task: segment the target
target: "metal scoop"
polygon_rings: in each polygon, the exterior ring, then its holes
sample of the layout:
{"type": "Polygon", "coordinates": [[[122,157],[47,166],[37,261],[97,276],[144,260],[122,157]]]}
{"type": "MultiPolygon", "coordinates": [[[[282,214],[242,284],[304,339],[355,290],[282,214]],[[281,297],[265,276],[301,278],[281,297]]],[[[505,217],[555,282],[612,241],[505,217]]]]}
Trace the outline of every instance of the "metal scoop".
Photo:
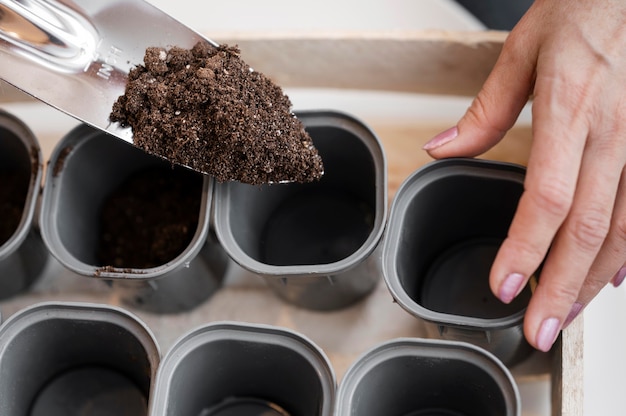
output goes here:
{"type": "Polygon", "coordinates": [[[124,93],[129,69],[142,63],[146,49],[153,46],[168,48],[174,46],[190,48],[200,40],[219,46],[145,1],[140,0],[0,0],[0,77],[17,88],[83,122],[100,129],[132,144],[132,130],[109,121],[109,114],[116,99],[124,93]]]}

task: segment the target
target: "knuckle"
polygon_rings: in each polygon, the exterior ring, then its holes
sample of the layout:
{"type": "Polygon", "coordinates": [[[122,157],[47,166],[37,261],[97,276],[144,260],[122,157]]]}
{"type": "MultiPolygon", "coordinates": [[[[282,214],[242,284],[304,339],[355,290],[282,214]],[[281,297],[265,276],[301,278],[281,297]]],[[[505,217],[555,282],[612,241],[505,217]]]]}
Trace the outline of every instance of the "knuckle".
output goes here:
{"type": "Polygon", "coordinates": [[[538,208],[555,216],[563,218],[567,215],[571,206],[573,199],[573,193],[570,186],[564,180],[550,179],[545,178],[539,182],[531,194],[534,202],[538,208]]]}
{"type": "Polygon", "coordinates": [[[609,232],[609,219],[610,215],[602,210],[596,208],[593,211],[587,212],[583,215],[572,218],[568,227],[570,236],[577,246],[587,251],[596,250],[601,246],[609,232]]]}
{"type": "Polygon", "coordinates": [[[527,31],[520,29],[523,25],[519,25],[510,32],[503,45],[502,51],[498,59],[511,66],[520,64],[520,60],[527,56],[530,49],[534,47],[536,39],[529,39],[527,31]]]}
{"type": "Polygon", "coordinates": [[[607,284],[608,280],[607,276],[600,276],[595,273],[590,273],[585,281],[581,290],[581,295],[586,303],[589,299],[584,299],[584,297],[592,297],[596,294],[600,292],[607,284]]]}
{"type": "Polygon", "coordinates": [[[491,102],[491,97],[492,95],[486,85],[481,92],[475,97],[467,111],[466,116],[472,123],[485,127],[489,130],[494,131],[499,134],[503,134],[507,130],[506,126],[499,125],[489,116],[490,112],[494,107],[494,103],[491,102]]]}
{"type": "Polygon", "coordinates": [[[531,267],[537,268],[543,260],[546,253],[544,249],[537,244],[526,240],[514,240],[516,241],[511,241],[512,247],[518,258],[522,258],[529,262],[533,266],[531,267]]]}
{"type": "Polygon", "coordinates": [[[486,113],[486,105],[485,101],[484,94],[478,94],[473,100],[470,106],[467,111],[467,116],[473,121],[477,123],[481,123],[487,120],[486,113]]]}
{"type": "Polygon", "coordinates": [[[544,286],[545,293],[548,299],[551,299],[554,303],[559,304],[564,304],[571,305],[578,299],[579,295],[579,287],[570,283],[572,282],[566,281],[557,281],[555,280],[549,285],[544,286]]]}
{"type": "Polygon", "coordinates": [[[563,85],[567,85],[567,88],[562,88],[561,91],[564,94],[559,98],[563,98],[563,105],[573,109],[581,107],[581,103],[585,104],[583,108],[590,104],[590,98],[593,92],[593,90],[589,80],[585,78],[579,79],[573,78],[569,78],[563,81],[563,85]]]}

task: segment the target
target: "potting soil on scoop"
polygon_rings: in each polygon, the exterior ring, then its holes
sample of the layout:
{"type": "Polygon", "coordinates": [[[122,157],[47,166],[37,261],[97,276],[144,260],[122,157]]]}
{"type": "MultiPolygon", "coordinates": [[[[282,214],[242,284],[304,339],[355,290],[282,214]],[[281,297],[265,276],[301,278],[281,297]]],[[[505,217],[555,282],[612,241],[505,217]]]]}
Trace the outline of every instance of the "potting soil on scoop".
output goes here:
{"type": "Polygon", "coordinates": [[[116,102],[110,115],[110,120],[132,128],[134,144],[147,152],[161,156],[171,161],[214,176],[219,181],[237,181],[253,184],[276,182],[309,182],[319,179],[323,173],[322,160],[302,124],[291,112],[291,102],[281,89],[264,75],[251,69],[240,57],[238,48],[224,45],[217,47],[200,41],[190,50],[176,47],[166,50],[162,48],[147,48],[143,64],[131,69],[125,93],[116,102]]]}

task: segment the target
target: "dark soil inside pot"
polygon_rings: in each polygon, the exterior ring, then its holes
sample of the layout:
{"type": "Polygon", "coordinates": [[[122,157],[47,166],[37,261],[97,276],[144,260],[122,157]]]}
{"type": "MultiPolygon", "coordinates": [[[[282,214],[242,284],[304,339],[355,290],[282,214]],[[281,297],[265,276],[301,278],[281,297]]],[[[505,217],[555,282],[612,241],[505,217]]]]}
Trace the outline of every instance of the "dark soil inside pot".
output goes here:
{"type": "Polygon", "coordinates": [[[139,172],[131,176],[107,197],[101,209],[100,224],[101,228],[99,246],[97,254],[100,265],[118,268],[138,268],[142,269],[160,266],[174,259],[185,250],[192,240],[198,225],[202,197],[203,179],[202,175],[183,168],[151,168],[139,172]]]}
{"type": "Polygon", "coordinates": [[[0,246],[8,241],[18,228],[22,217],[28,191],[28,182],[29,178],[11,171],[0,171],[0,246]]]}
{"type": "Polygon", "coordinates": [[[110,120],[132,128],[134,144],[147,152],[161,156],[171,161],[214,176],[219,181],[237,181],[253,184],[277,182],[309,182],[319,179],[323,173],[323,162],[303,125],[291,111],[292,103],[280,88],[264,75],[251,69],[239,56],[240,52],[237,48],[224,45],[217,47],[201,42],[189,50],[176,47],[167,50],[160,48],[147,48],[143,64],[131,70],[125,92],[115,103],[110,116],[110,120]]]}

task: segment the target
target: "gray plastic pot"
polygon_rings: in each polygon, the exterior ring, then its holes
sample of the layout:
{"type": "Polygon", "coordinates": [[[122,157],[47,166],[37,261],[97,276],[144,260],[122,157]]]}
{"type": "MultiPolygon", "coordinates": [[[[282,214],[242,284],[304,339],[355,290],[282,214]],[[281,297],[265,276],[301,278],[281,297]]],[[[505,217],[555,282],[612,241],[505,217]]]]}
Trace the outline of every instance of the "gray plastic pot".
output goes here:
{"type": "Polygon", "coordinates": [[[417,171],[402,184],[393,200],[383,252],[383,272],[386,283],[395,300],[411,314],[426,321],[432,337],[473,343],[491,352],[508,365],[514,364],[525,358],[532,350],[523,337],[523,317],[532,292],[528,286],[511,304],[505,305],[493,295],[489,287],[489,272],[499,246],[506,236],[523,189],[525,169],[517,165],[474,159],[450,159],[430,163],[417,171]]]}
{"type": "Polygon", "coordinates": [[[5,299],[20,293],[29,288],[39,277],[48,259],[48,252],[41,240],[35,216],[42,177],[42,156],[39,144],[32,132],[20,119],[0,110],[0,174],[7,175],[3,179],[12,182],[0,184],[11,195],[5,195],[12,200],[0,200],[0,212],[4,213],[0,219],[2,231],[0,245],[0,299],[5,299]],[[23,199],[23,204],[19,209],[21,216],[18,223],[14,223],[13,216],[17,216],[17,200],[12,199],[23,199]]]}
{"type": "Polygon", "coordinates": [[[72,303],[44,303],[31,306],[11,316],[0,328],[0,414],[15,416],[120,415],[135,416],[146,415],[151,392],[158,367],[160,355],[154,336],[146,326],[134,316],[118,308],[103,305],[72,303]]]}
{"type": "Polygon", "coordinates": [[[216,416],[239,415],[293,416],[332,416],[336,384],[334,374],[328,359],[318,347],[301,335],[289,330],[272,326],[224,322],[211,324],[195,330],[178,340],[162,360],[150,409],[150,416],[216,416]]]}
{"type": "Polygon", "coordinates": [[[170,313],[188,310],[209,298],[221,285],[228,259],[218,243],[209,237],[209,221],[213,180],[205,176],[201,178],[202,184],[197,194],[199,207],[197,226],[189,243],[174,259],[152,267],[143,268],[123,267],[113,268],[97,259],[101,227],[101,212],[110,195],[133,174],[149,169],[158,168],[187,175],[200,175],[180,167],[174,167],[164,160],[146,153],[124,142],[85,125],[80,125],[65,136],[58,144],[52,153],[42,199],[41,224],[43,238],[50,252],[67,268],[79,274],[109,281],[125,303],[151,312],[170,313]]]}
{"type": "Polygon", "coordinates": [[[323,160],[325,171],[321,181],[304,184],[277,184],[254,186],[233,182],[216,184],[214,220],[217,237],[230,257],[245,269],[263,277],[277,295],[291,303],[306,308],[318,310],[338,309],[352,304],[371,292],[379,280],[379,256],[374,254],[382,238],[387,212],[387,188],[386,159],[380,142],[371,130],[351,116],[331,111],[306,111],[296,113],[310,135],[323,160]]]}
{"type": "Polygon", "coordinates": [[[518,416],[522,413],[519,390],[509,370],[493,355],[480,348],[468,343],[441,340],[395,339],[379,345],[366,352],[353,363],[344,376],[338,390],[335,416],[431,416],[518,416]]]}

